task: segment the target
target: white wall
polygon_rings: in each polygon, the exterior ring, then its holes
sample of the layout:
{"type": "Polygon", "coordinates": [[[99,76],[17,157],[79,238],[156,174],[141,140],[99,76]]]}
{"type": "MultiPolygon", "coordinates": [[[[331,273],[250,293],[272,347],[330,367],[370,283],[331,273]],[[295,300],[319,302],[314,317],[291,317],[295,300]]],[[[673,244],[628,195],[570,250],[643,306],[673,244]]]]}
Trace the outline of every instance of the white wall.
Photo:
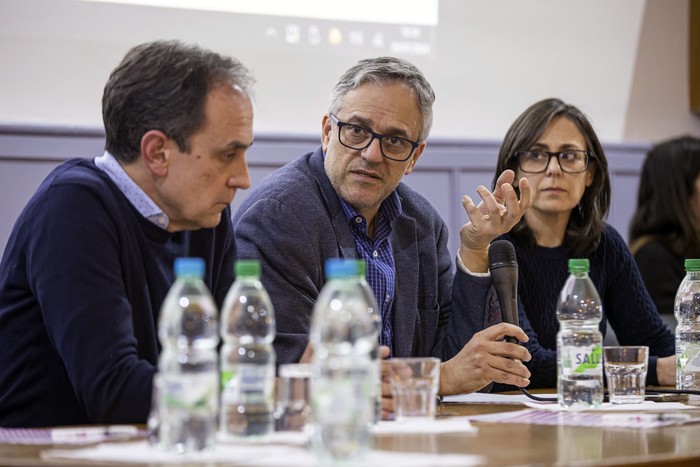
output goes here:
{"type": "MultiPolygon", "coordinates": [[[[419,164],[420,173],[406,180],[430,197],[455,230],[466,220],[457,200],[464,192],[473,196],[477,184],[490,185],[498,144],[509,125],[526,106],[544,97],[559,96],[581,107],[592,119],[610,158],[614,197],[609,220],[624,236],[635,202],[639,169],[648,143],[687,132],[700,137],[700,118],[688,111],[688,0],[439,0],[440,27],[437,31],[434,58],[409,58],[422,68],[437,90],[434,128],[426,155],[419,164]]],[[[99,154],[102,140],[100,100],[105,80],[127,50],[138,43],[159,38],[176,38],[239,57],[257,76],[256,131],[265,151],[254,145],[250,161],[260,166],[257,176],[270,169],[269,157],[279,155],[273,166],[315,147],[328,94],[337,77],[362,56],[342,51],[323,55],[291,49],[262,51],[250,40],[233,40],[234,32],[245,29],[240,15],[118,6],[71,0],[0,0],[0,220],[0,253],[16,217],[49,169],[70,156],[91,157],[99,154]]]]}
{"type": "MultiPolygon", "coordinates": [[[[642,140],[649,139],[653,141],[686,133],[700,136],[700,115],[688,112],[689,92],[688,78],[689,74],[689,19],[688,2],[654,0],[647,3],[637,48],[637,57],[632,84],[624,134],[626,140],[642,140]]],[[[700,7],[700,0],[693,1],[700,7]]],[[[694,84],[700,88],[700,83],[694,84]]]]}
{"type": "MultiPolygon", "coordinates": [[[[528,105],[544,97],[559,96],[581,107],[591,118],[603,142],[651,142],[685,132],[700,135],[700,119],[688,112],[687,45],[688,0],[439,0],[439,19],[434,58],[407,57],[420,66],[436,88],[434,137],[499,141],[514,118],[528,105]]],[[[105,79],[130,46],[156,38],[176,38],[239,57],[258,77],[256,128],[258,132],[317,135],[331,86],[340,74],[362,56],[345,52],[324,56],[293,50],[259,51],[254,40],[232,40],[233,32],[243,27],[242,17],[220,13],[123,6],[67,0],[0,0],[0,123],[101,127],[100,100],[105,79]]]]}

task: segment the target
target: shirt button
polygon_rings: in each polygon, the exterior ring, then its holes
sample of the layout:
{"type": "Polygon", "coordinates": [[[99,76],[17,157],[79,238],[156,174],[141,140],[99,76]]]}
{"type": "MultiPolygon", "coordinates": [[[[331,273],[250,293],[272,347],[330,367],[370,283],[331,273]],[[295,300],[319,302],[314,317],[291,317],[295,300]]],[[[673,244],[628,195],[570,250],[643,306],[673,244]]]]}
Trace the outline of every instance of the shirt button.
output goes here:
{"type": "Polygon", "coordinates": [[[373,251],[373,257],[375,257],[375,258],[379,256],[379,255],[378,251],[374,250],[376,251],[373,251]]]}
{"type": "Polygon", "coordinates": [[[387,294],[385,298],[385,301],[388,302],[389,302],[391,298],[389,294],[387,294]]]}
{"type": "Polygon", "coordinates": [[[488,322],[492,322],[491,323],[495,321],[495,316],[492,314],[490,314],[488,320],[488,322]]]}
{"type": "Polygon", "coordinates": [[[362,218],[358,216],[358,217],[355,218],[355,222],[358,224],[361,224],[362,222],[362,218]]]}

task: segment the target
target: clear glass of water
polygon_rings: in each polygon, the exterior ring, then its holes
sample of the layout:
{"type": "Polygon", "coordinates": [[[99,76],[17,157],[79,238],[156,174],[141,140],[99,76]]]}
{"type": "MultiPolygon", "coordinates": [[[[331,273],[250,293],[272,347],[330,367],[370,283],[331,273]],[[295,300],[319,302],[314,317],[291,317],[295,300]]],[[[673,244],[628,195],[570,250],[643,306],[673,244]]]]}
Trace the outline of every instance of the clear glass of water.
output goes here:
{"type": "Polygon", "coordinates": [[[609,399],[612,404],[635,404],[644,402],[646,378],[648,367],[648,346],[613,346],[604,348],[604,369],[607,380],[609,399]]]}
{"type": "Polygon", "coordinates": [[[435,419],[437,402],[437,394],[439,386],[440,360],[436,358],[417,358],[394,358],[389,361],[391,372],[391,385],[395,406],[396,421],[429,421],[435,419]]]}
{"type": "Polygon", "coordinates": [[[294,363],[280,365],[275,416],[276,431],[305,431],[310,413],[310,382],[312,371],[310,364],[294,363]]]}

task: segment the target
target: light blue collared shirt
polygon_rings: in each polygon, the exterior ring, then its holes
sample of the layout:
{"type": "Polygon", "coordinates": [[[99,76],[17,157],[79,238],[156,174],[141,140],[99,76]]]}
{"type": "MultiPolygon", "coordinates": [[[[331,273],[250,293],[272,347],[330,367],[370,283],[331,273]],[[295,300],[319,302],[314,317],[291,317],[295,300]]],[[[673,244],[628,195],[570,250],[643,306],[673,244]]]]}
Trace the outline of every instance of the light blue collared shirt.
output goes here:
{"type": "Polygon", "coordinates": [[[103,155],[94,159],[96,165],[107,174],[129,201],[137,210],[144,217],[162,229],[167,229],[169,222],[169,218],[154,202],[128,175],[114,156],[110,153],[106,151],[103,155]]]}

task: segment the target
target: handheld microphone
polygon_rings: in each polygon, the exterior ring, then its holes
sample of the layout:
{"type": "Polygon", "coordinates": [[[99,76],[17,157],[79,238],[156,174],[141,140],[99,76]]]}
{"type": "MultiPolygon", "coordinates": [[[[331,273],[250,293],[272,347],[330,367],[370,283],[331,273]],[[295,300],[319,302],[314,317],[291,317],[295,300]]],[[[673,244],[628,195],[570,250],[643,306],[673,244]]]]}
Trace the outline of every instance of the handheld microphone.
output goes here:
{"type": "MultiPolygon", "coordinates": [[[[517,298],[518,264],[514,247],[508,240],[497,240],[490,245],[489,250],[489,269],[496,291],[501,310],[503,321],[510,324],[519,325],[517,298]]],[[[557,401],[557,398],[537,396],[530,393],[525,388],[519,387],[520,391],[528,397],[534,400],[542,402],[550,402],[557,401]]],[[[505,341],[518,344],[518,340],[511,336],[506,336],[505,341]]]]}
{"type": "MultiPolygon", "coordinates": [[[[503,321],[510,324],[519,325],[517,298],[518,264],[514,247],[508,240],[497,240],[490,245],[489,250],[489,269],[496,291],[501,310],[503,321]]],[[[550,402],[557,401],[557,397],[544,397],[531,394],[527,389],[520,387],[520,391],[528,397],[534,400],[542,402],[550,402]]],[[[510,336],[506,336],[505,341],[518,344],[518,340],[510,336]]]]}
{"type": "MultiPolygon", "coordinates": [[[[512,244],[506,240],[497,240],[490,245],[489,250],[489,269],[496,291],[501,310],[503,321],[510,324],[519,325],[517,298],[518,266],[515,250],[512,244]]],[[[505,339],[509,342],[517,343],[516,339],[508,335],[505,339]]]]}

